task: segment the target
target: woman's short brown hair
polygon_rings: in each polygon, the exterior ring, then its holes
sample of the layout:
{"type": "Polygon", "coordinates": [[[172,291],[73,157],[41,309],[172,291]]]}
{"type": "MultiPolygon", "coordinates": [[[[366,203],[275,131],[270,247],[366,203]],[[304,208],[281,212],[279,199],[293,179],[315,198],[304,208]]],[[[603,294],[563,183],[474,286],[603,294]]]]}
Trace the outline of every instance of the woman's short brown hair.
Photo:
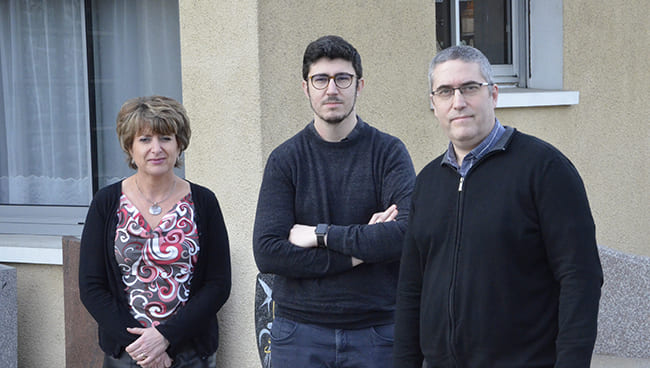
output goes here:
{"type": "MultiPolygon", "coordinates": [[[[175,135],[180,154],[189,146],[191,131],[188,117],[185,109],[182,104],[172,98],[161,96],[147,96],[134,98],[126,101],[121,108],[116,118],[117,125],[116,130],[121,147],[126,154],[129,167],[137,169],[130,152],[136,135],[149,129],[155,134],[166,135],[175,135]]],[[[180,167],[182,162],[177,158],[175,166],[180,167]]]]}

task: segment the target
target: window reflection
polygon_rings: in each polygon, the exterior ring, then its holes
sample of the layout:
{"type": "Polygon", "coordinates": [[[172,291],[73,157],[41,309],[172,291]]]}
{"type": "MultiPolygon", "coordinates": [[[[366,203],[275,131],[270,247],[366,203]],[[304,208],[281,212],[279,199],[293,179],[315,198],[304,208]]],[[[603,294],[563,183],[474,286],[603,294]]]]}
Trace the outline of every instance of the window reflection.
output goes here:
{"type": "Polygon", "coordinates": [[[493,65],[502,64],[509,64],[513,63],[511,0],[485,0],[481,1],[461,0],[436,0],[436,26],[438,46],[443,49],[455,44],[471,45],[481,50],[488,58],[493,65]],[[458,22],[456,22],[456,14],[458,14],[458,22]]]}

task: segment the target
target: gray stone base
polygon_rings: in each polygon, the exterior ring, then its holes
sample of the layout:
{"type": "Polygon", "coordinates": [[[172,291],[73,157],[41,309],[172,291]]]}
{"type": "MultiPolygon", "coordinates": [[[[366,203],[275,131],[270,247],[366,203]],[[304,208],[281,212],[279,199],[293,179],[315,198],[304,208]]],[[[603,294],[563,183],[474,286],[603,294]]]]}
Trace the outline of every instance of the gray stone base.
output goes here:
{"type": "Polygon", "coordinates": [[[600,246],[599,250],[604,276],[598,319],[598,335],[594,350],[595,354],[606,356],[613,356],[644,359],[650,359],[650,257],[628,254],[605,247],[600,246]]]}
{"type": "Polygon", "coordinates": [[[16,298],[17,286],[17,274],[15,268],[0,264],[0,359],[0,367],[7,368],[17,368],[17,302],[16,298]]]}
{"type": "Polygon", "coordinates": [[[625,358],[613,356],[603,355],[593,355],[592,361],[591,368],[650,368],[650,359],[630,358],[625,358]]]}

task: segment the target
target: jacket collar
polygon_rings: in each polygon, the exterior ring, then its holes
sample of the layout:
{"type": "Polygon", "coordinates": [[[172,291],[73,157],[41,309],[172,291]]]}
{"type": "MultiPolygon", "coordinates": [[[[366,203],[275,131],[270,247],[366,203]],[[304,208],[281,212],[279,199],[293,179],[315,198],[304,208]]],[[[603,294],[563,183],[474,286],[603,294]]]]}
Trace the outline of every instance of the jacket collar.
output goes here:
{"type": "MultiPolygon", "coordinates": [[[[512,138],[516,131],[516,129],[508,126],[504,126],[506,130],[499,139],[494,145],[483,157],[479,162],[485,158],[497,152],[506,151],[512,138]]],[[[453,166],[449,160],[446,151],[442,156],[441,166],[447,166],[445,165],[453,166]]]]}

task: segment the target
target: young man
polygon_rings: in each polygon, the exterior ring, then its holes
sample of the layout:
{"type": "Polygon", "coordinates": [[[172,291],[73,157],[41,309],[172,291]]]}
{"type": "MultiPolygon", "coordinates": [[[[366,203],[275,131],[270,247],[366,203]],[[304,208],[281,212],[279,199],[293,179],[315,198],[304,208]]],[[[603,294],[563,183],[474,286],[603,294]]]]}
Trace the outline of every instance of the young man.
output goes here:
{"type": "Polygon", "coordinates": [[[588,368],[596,336],[596,325],[602,275],[595,238],[595,229],[582,180],[568,159],[548,143],[500,124],[495,115],[498,92],[488,60],[480,51],[468,46],[458,46],[443,50],[433,59],[429,71],[431,99],[437,119],[450,140],[447,151],[424,168],[418,176],[414,191],[399,280],[394,359],[395,367],[518,367],[555,367],[588,368]]]}
{"type": "Polygon", "coordinates": [[[276,304],[271,343],[271,360],[273,368],[294,367],[391,367],[395,298],[399,264],[415,173],[409,154],[401,141],[370,126],[355,114],[356,99],[364,87],[360,57],[356,49],[338,36],[325,36],[309,44],[303,58],[303,89],[314,113],[314,119],[301,131],[275,149],[268,159],[260,192],[255,223],[253,245],[256,262],[261,272],[275,274],[273,297],[276,304]]]}

